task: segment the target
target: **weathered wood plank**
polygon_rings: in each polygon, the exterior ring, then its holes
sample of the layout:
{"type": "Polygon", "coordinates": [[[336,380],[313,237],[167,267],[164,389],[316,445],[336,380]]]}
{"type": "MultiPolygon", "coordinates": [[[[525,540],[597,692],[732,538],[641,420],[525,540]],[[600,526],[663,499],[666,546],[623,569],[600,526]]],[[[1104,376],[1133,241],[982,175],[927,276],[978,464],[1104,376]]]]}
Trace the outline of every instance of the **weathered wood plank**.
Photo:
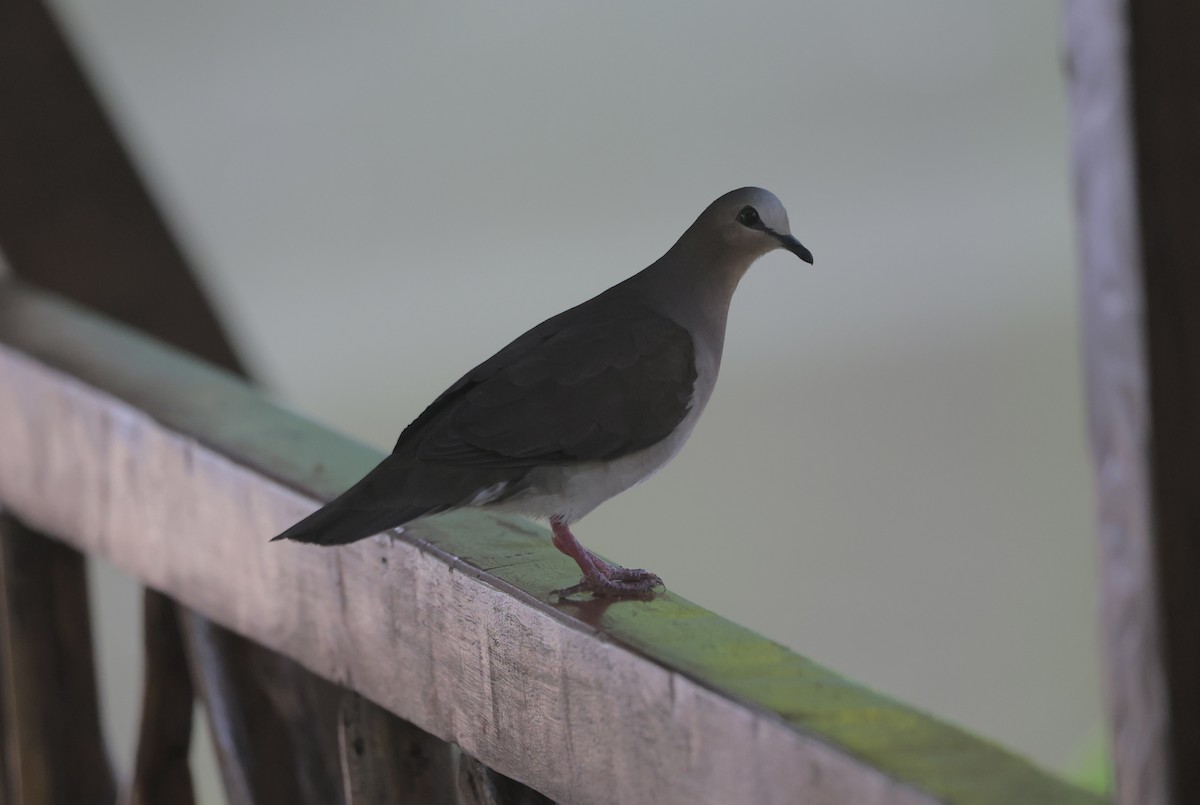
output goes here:
{"type": "Polygon", "coordinates": [[[96,692],[85,564],[79,552],[30,530],[8,514],[0,513],[0,707],[3,711],[4,778],[7,785],[6,801],[23,805],[112,805],[115,800],[115,787],[100,726],[96,692]]]}
{"type": "Polygon", "coordinates": [[[1006,752],[857,686],[670,593],[648,603],[553,604],[549,592],[575,571],[549,544],[545,531],[522,520],[462,512],[418,522],[401,536],[381,537],[338,549],[270,544],[268,538],[358,477],[380,456],[270,405],[235,379],[41,295],[9,286],[0,290],[0,444],[0,498],[32,523],[94,551],[215,620],[351,688],[495,769],[557,800],[572,802],[695,802],[922,803],[1099,802],[1006,752]]]}
{"type": "Polygon", "coordinates": [[[453,747],[396,716],[355,693],[347,692],[344,697],[339,720],[339,750],[343,775],[345,805],[392,805],[396,803],[427,803],[431,805],[455,805],[455,780],[453,772],[453,747]]]}
{"type": "Polygon", "coordinates": [[[1117,802],[1133,805],[1200,802],[1200,600],[1195,593],[1195,573],[1200,564],[1200,501],[1195,482],[1200,466],[1200,420],[1196,415],[1200,378],[1200,184],[1200,53],[1193,40],[1200,23],[1200,5],[1165,0],[1067,0],[1066,13],[1076,198],[1082,260],[1081,295],[1092,442],[1096,468],[1110,716],[1112,721],[1117,802]]]}

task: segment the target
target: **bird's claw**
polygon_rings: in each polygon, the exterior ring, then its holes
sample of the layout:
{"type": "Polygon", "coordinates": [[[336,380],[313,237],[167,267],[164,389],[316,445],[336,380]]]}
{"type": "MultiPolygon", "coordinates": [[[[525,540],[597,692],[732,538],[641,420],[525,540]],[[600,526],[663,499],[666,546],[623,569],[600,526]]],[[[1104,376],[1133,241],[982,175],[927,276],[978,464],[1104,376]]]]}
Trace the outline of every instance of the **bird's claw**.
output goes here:
{"type": "Polygon", "coordinates": [[[666,587],[658,575],[643,569],[630,569],[605,563],[605,569],[593,576],[585,575],[580,582],[570,587],[555,590],[552,594],[560,599],[565,599],[579,593],[589,592],[595,597],[650,598],[657,587],[666,587]]]}

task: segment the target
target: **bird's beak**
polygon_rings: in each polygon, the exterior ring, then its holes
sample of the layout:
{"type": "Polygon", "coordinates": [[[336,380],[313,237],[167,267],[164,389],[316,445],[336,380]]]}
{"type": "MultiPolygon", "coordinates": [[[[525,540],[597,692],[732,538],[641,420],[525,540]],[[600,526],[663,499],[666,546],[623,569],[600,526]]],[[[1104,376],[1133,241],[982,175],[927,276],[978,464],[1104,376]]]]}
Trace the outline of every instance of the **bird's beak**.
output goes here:
{"type": "Polygon", "coordinates": [[[813,254],[792,235],[776,235],[776,236],[783,248],[791,252],[807,263],[814,264],[813,254]]]}

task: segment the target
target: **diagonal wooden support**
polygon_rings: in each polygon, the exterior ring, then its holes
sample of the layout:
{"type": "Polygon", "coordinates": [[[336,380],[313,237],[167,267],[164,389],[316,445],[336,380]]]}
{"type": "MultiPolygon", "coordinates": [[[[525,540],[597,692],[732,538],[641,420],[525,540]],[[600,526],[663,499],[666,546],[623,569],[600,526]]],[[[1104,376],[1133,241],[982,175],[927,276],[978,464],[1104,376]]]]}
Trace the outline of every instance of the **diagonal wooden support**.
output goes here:
{"type": "Polygon", "coordinates": [[[203,295],[183,253],[155,205],[45,3],[40,0],[6,0],[0,4],[0,255],[20,277],[52,290],[229,369],[238,369],[240,362],[203,295]]]}
{"type": "MultiPolygon", "coordinates": [[[[236,369],[236,360],[199,291],[181,253],[117,137],[47,6],[37,0],[13,0],[0,5],[0,138],[0,251],[17,274],[236,369]]],[[[190,739],[193,692],[186,665],[181,663],[174,604],[155,593],[147,592],[144,605],[146,658],[142,726],[131,793],[134,802],[189,802],[193,798],[186,754],[190,739]]]]}
{"type": "MultiPolygon", "coordinates": [[[[0,251],[19,276],[69,297],[240,374],[245,372],[174,238],[102,108],[46,4],[33,0],[13,0],[0,5],[0,202],[0,251]]],[[[199,684],[211,722],[238,736],[237,752],[217,741],[226,779],[257,803],[332,802],[340,793],[340,771],[321,758],[336,758],[335,710],[341,693],[298,666],[179,608],[159,594],[148,590],[145,597],[146,678],[140,739],[131,793],[135,802],[188,802],[193,797],[186,753],[190,740],[193,689],[177,629],[180,615],[190,625],[184,635],[192,658],[201,658],[199,684]]]]}

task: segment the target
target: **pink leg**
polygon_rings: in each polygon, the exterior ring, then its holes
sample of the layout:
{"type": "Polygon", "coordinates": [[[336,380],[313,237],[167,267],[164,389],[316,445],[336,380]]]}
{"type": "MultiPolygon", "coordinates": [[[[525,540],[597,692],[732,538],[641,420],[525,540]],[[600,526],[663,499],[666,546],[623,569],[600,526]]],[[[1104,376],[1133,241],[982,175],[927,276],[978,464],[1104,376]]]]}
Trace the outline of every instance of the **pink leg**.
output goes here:
{"type": "Polygon", "coordinates": [[[643,569],[629,569],[608,563],[583,547],[570,531],[566,523],[556,517],[551,519],[552,541],[556,548],[576,561],[584,576],[579,584],[555,592],[560,597],[566,597],[577,592],[588,591],[597,596],[643,595],[663,583],[657,575],[643,569]]]}

